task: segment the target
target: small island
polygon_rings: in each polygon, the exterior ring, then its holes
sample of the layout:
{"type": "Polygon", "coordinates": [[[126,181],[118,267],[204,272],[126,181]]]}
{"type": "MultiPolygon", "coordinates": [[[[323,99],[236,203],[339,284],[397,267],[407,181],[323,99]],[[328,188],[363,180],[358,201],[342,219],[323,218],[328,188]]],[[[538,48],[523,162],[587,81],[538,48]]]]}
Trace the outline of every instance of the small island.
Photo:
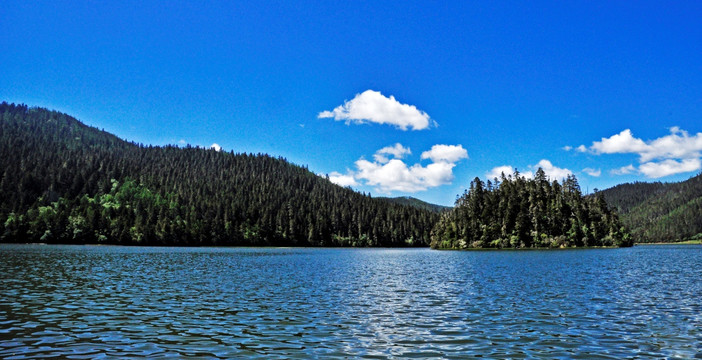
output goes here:
{"type": "Polygon", "coordinates": [[[475,178],[466,192],[458,198],[453,209],[444,213],[432,232],[431,247],[437,249],[498,248],[553,248],[576,247],[627,247],[633,245],[633,239],[621,222],[616,212],[609,208],[603,196],[598,193],[584,197],[575,176],[569,174],[561,184],[556,180],[550,181],[540,167],[531,180],[517,172],[485,183],[481,179],[475,178]]]}

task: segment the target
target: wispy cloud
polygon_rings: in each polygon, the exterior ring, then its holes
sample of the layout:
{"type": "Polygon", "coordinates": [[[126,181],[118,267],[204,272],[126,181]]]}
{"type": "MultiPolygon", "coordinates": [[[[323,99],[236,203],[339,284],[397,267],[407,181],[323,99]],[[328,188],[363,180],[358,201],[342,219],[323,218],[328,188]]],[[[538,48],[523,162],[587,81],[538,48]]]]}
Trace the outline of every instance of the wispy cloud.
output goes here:
{"type": "Polygon", "coordinates": [[[391,125],[402,130],[412,129],[413,130],[422,130],[436,124],[427,113],[418,109],[414,105],[404,104],[397,101],[394,96],[386,97],[377,91],[367,90],[362,93],[355,96],[352,100],[348,101],[330,111],[323,111],[318,114],[318,118],[332,118],[338,121],[344,121],[348,124],[352,123],[363,124],[368,122],[391,125]]]}
{"type": "Polygon", "coordinates": [[[632,165],[634,164],[629,164],[629,165],[619,168],[610,170],[610,173],[614,175],[625,175],[635,173],[637,172],[637,169],[632,165]]]}
{"type": "Polygon", "coordinates": [[[361,158],[355,162],[356,170],[345,175],[334,173],[330,175],[330,180],[340,184],[366,185],[375,187],[376,192],[389,193],[393,191],[408,192],[416,192],[443,185],[449,184],[454,180],[453,169],[460,160],[468,158],[467,151],[460,145],[435,145],[428,151],[422,153],[422,159],[429,159],[433,162],[424,166],[419,163],[409,165],[402,160],[405,155],[410,154],[410,149],[398,144],[379,149],[374,155],[374,162],[361,158]]]}
{"type": "Polygon", "coordinates": [[[585,168],[582,171],[586,173],[588,175],[594,177],[599,177],[601,174],[601,169],[585,168]]]}

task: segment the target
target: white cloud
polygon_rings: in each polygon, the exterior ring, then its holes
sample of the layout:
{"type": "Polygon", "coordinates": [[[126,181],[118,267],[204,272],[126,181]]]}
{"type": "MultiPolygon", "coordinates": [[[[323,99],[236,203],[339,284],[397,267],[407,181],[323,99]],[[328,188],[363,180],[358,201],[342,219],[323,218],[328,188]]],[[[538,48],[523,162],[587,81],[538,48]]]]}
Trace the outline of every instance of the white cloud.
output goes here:
{"type": "MultiPolygon", "coordinates": [[[[504,166],[499,166],[492,169],[488,172],[486,174],[488,180],[492,180],[496,177],[499,181],[503,172],[506,177],[512,176],[517,169],[513,168],[511,165],[502,165],[504,166]]],[[[534,176],[533,172],[529,171],[519,171],[519,176],[528,179],[532,179],[534,176]]],[[[531,167],[533,166],[528,166],[531,167]]]]}
{"type": "Polygon", "coordinates": [[[338,121],[344,121],[348,124],[352,123],[361,124],[368,122],[392,125],[400,129],[405,130],[409,128],[413,130],[421,130],[426,129],[436,123],[430,119],[427,113],[418,109],[414,105],[404,104],[397,101],[394,96],[386,97],[379,92],[367,89],[364,93],[358,94],[351,101],[345,101],[343,105],[338,106],[331,111],[323,111],[318,114],[318,118],[333,118],[338,121]]]}
{"type": "MultiPolygon", "coordinates": [[[[531,171],[520,171],[520,176],[529,179],[534,178],[534,175],[538,168],[542,168],[549,179],[561,180],[570,175],[572,175],[572,171],[568,169],[556,167],[548,159],[543,159],[536,164],[527,166],[531,171]]],[[[487,173],[486,172],[487,178],[491,180],[495,178],[500,179],[503,172],[507,176],[514,174],[515,169],[510,165],[502,165],[494,168],[487,173]]]]}
{"type": "Polygon", "coordinates": [[[349,174],[345,175],[337,172],[333,172],[329,174],[329,180],[334,183],[338,185],[346,187],[347,186],[354,186],[358,185],[358,184],[355,179],[353,173],[349,172],[349,174]]]}
{"type": "Polygon", "coordinates": [[[375,186],[377,191],[387,193],[392,191],[413,192],[422,191],[429,188],[451,183],[454,178],[452,170],[456,164],[444,162],[434,163],[428,165],[424,168],[420,163],[409,167],[401,160],[393,159],[384,164],[361,159],[356,162],[358,171],[355,176],[360,179],[366,180],[368,185],[375,186]]]}
{"type": "Polygon", "coordinates": [[[357,185],[363,184],[375,187],[376,192],[387,193],[394,191],[409,192],[416,192],[451,183],[454,179],[453,170],[459,160],[469,157],[461,145],[454,146],[446,145],[434,145],[430,151],[424,152],[422,158],[431,159],[432,163],[425,166],[419,163],[409,166],[401,158],[410,153],[410,149],[398,144],[379,149],[374,156],[374,162],[362,158],[354,162],[357,170],[346,175],[335,173],[330,174],[330,180],[340,183],[349,184],[353,181],[357,185]],[[392,155],[393,159],[388,159],[385,155],[392,155]]]}
{"type": "Polygon", "coordinates": [[[391,155],[397,159],[402,159],[406,155],[411,154],[411,150],[407,147],[403,147],[399,142],[394,145],[385,147],[377,151],[373,156],[376,162],[383,163],[387,163],[389,160],[386,155],[391,155]]]}
{"type": "Polygon", "coordinates": [[[582,171],[589,175],[589,176],[598,177],[601,175],[601,169],[585,168],[582,171]]]}
{"type": "Polygon", "coordinates": [[[434,162],[444,162],[453,163],[457,162],[462,159],[467,159],[468,157],[467,151],[460,145],[447,145],[439,144],[434,146],[428,151],[426,151],[421,154],[421,159],[430,159],[434,162]]]}
{"type": "Polygon", "coordinates": [[[597,154],[630,153],[639,153],[645,151],[647,145],[643,140],[634,138],[630,130],[626,129],[618,134],[614,135],[609,138],[602,138],[602,140],[598,142],[593,142],[593,145],[590,147],[593,152],[597,154]]]}
{"type": "Polygon", "coordinates": [[[686,159],[690,160],[697,157],[698,162],[702,151],[702,133],[698,133],[691,137],[688,132],[680,129],[677,126],[670,129],[671,134],[654,140],[648,143],[650,149],[641,155],[641,161],[644,162],[655,159],[686,159]]]}
{"type": "Polygon", "coordinates": [[[544,171],[547,177],[551,178],[549,179],[561,180],[565,178],[569,175],[573,175],[572,171],[566,168],[561,168],[554,166],[549,160],[543,159],[535,165],[530,166],[530,168],[535,169],[542,168],[544,171]]]}
{"type": "Polygon", "coordinates": [[[210,148],[215,150],[216,151],[221,151],[221,146],[216,143],[213,143],[210,147],[210,148]]]}
{"type": "Polygon", "coordinates": [[[702,132],[692,135],[676,126],[670,128],[670,134],[651,140],[645,141],[639,138],[634,137],[630,129],[626,129],[618,134],[593,142],[590,151],[595,154],[635,154],[639,156],[639,164],[638,170],[632,165],[611,170],[611,174],[618,175],[630,174],[638,172],[650,178],[658,178],[671,175],[699,170],[702,166],[702,132]]]}
{"type": "Polygon", "coordinates": [[[562,149],[565,151],[569,151],[573,149],[571,146],[566,145],[566,147],[565,145],[562,149]]]}
{"type": "Polygon", "coordinates": [[[179,143],[177,144],[184,145],[187,143],[185,139],[181,139],[177,142],[179,143]]]}
{"type": "Polygon", "coordinates": [[[624,175],[631,174],[637,172],[637,170],[632,164],[619,168],[615,169],[613,169],[609,172],[614,175],[624,175]]]}
{"type": "Polygon", "coordinates": [[[579,152],[583,152],[581,153],[587,152],[587,147],[583,146],[585,145],[582,145],[578,146],[575,150],[579,152]]]}
{"type": "Polygon", "coordinates": [[[702,133],[698,133],[691,137],[688,132],[680,129],[679,127],[671,127],[670,134],[653,140],[647,141],[633,137],[631,130],[627,129],[620,133],[593,143],[591,150],[596,154],[600,154],[629,153],[638,154],[642,163],[657,159],[685,159],[700,158],[702,150],[702,133]]]}
{"type": "Polygon", "coordinates": [[[485,174],[488,180],[493,180],[494,178],[501,179],[503,172],[505,176],[508,176],[514,173],[514,168],[508,165],[505,165],[501,166],[495,167],[485,174]]]}
{"type": "Polygon", "coordinates": [[[702,162],[699,158],[695,159],[685,159],[680,161],[669,159],[659,162],[648,162],[641,165],[639,167],[640,172],[650,178],[658,178],[675,174],[695,171],[702,168],[702,162]]]}

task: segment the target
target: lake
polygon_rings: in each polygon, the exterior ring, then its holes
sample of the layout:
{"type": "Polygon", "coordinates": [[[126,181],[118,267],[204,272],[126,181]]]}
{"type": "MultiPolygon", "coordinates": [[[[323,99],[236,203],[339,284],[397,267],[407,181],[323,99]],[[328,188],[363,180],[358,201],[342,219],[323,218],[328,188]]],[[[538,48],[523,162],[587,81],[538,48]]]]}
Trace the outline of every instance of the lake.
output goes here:
{"type": "Polygon", "coordinates": [[[57,357],[79,359],[137,357],[162,358],[430,358],[464,358],[471,355],[492,358],[622,358],[629,357],[702,358],[702,245],[637,246],[633,248],[526,251],[438,251],[419,249],[212,248],[177,248],[84,246],[0,245],[0,358],[12,359],[57,357]]]}

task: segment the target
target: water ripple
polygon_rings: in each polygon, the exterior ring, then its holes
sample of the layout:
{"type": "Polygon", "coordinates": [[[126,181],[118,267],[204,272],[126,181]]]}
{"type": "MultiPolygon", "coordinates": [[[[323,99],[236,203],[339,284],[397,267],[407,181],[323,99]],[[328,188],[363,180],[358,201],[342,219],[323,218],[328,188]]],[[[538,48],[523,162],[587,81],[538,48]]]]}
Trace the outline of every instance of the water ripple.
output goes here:
{"type": "Polygon", "coordinates": [[[637,247],[630,249],[600,250],[449,252],[427,250],[155,248],[65,246],[3,245],[0,251],[0,358],[20,359],[57,357],[77,359],[140,357],[157,358],[390,358],[464,358],[469,355],[496,358],[616,359],[636,357],[653,358],[702,358],[702,281],[702,247],[686,246],[637,247]]]}

